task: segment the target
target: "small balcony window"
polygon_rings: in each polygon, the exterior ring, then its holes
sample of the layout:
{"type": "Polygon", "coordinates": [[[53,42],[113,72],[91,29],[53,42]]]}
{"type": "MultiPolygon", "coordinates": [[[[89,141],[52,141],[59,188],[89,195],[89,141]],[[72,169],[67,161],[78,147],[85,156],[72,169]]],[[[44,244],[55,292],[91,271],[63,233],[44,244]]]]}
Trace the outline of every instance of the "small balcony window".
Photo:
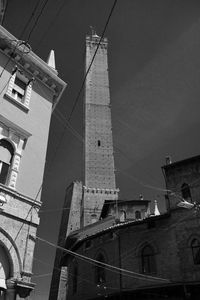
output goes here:
{"type": "Polygon", "coordinates": [[[12,91],[12,94],[15,99],[16,100],[17,100],[23,103],[24,101],[25,94],[26,90],[27,84],[18,77],[16,76],[14,84],[12,91]]]}
{"type": "Polygon", "coordinates": [[[32,81],[27,78],[20,73],[19,72],[15,72],[11,77],[9,83],[8,88],[6,92],[6,95],[9,99],[13,101],[21,107],[25,109],[26,110],[28,110],[29,106],[30,99],[31,95],[32,87],[32,81]]]}

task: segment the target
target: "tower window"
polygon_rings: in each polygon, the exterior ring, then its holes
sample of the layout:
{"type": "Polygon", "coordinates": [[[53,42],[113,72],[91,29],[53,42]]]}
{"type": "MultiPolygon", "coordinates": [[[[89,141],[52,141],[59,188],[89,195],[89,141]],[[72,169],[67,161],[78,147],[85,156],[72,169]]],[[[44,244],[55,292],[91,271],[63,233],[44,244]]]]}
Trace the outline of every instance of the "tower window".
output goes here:
{"type": "Polygon", "coordinates": [[[98,147],[102,146],[101,145],[101,141],[99,139],[98,141],[98,147]]]}
{"type": "MultiPolygon", "coordinates": [[[[105,277],[105,266],[101,264],[97,264],[95,267],[95,280],[97,284],[100,284],[104,283],[106,278],[105,277]]],[[[105,259],[104,255],[100,253],[97,257],[97,258],[95,259],[101,263],[105,263],[106,260],[105,259]]]]}
{"type": "Polygon", "coordinates": [[[193,239],[191,243],[191,247],[193,258],[193,260],[194,264],[198,264],[199,266],[200,262],[200,244],[199,240],[195,239],[193,239]]]}
{"type": "Polygon", "coordinates": [[[0,183],[5,184],[6,184],[9,173],[9,171],[12,161],[14,153],[14,150],[12,146],[7,140],[3,139],[1,140],[0,141],[0,183]]]}
{"type": "Polygon", "coordinates": [[[143,248],[141,253],[142,265],[142,272],[148,274],[152,274],[156,272],[155,255],[154,251],[150,245],[148,245],[143,248]]]}
{"type": "Polygon", "coordinates": [[[126,220],[126,212],[123,210],[121,210],[120,219],[121,222],[125,222],[126,220]]]}
{"type": "Polygon", "coordinates": [[[137,220],[141,219],[141,212],[140,211],[136,211],[135,214],[135,219],[137,220]]]}
{"type": "Polygon", "coordinates": [[[32,80],[28,80],[25,76],[18,72],[15,72],[11,77],[9,83],[8,88],[6,92],[6,96],[22,107],[26,109],[29,107],[30,97],[31,97],[32,85],[32,80]]]}
{"type": "Polygon", "coordinates": [[[183,183],[181,187],[181,191],[183,199],[188,200],[192,201],[191,200],[191,194],[189,185],[185,183],[183,183]]]}
{"type": "Polygon", "coordinates": [[[17,100],[21,102],[24,102],[24,99],[27,85],[26,82],[25,82],[18,77],[16,75],[12,91],[12,94],[16,101],[17,100]]]}

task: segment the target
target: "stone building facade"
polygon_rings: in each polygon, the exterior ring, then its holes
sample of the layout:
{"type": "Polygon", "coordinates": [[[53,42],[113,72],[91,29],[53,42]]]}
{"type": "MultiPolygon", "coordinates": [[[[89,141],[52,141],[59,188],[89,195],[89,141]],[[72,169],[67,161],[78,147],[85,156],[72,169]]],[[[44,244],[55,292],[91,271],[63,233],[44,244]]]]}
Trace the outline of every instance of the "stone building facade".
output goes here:
{"type": "Polygon", "coordinates": [[[36,233],[39,222],[39,218],[38,214],[41,204],[41,188],[43,177],[50,121],[52,110],[52,106],[55,106],[64,90],[66,84],[58,77],[57,72],[54,68],[54,54],[52,51],[47,63],[40,59],[36,54],[32,52],[30,47],[27,43],[18,40],[0,25],[0,203],[1,207],[0,216],[0,299],[7,299],[12,300],[21,298],[25,299],[30,293],[34,286],[31,280],[32,272],[33,256],[36,239],[36,233]]]}
{"type": "Polygon", "coordinates": [[[200,224],[200,200],[199,196],[200,188],[200,156],[198,156],[164,166],[163,168],[165,175],[168,193],[166,200],[170,202],[169,211],[160,215],[150,215],[138,220],[126,220],[105,225],[106,219],[71,233],[67,238],[65,258],[62,264],[68,266],[69,272],[67,300],[90,299],[134,299],[198,299],[200,291],[200,236],[199,232],[200,224]],[[186,183],[189,190],[183,189],[186,183]],[[183,198],[190,193],[190,198],[183,198]]]}
{"type": "Polygon", "coordinates": [[[86,79],[85,94],[85,116],[84,182],[73,182],[67,189],[58,241],[58,247],[55,260],[49,299],[53,300],[120,299],[160,299],[164,298],[175,299],[198,299],[200,279],[200,237],[199,233],[200,217],[199,206],[200,156],[173,163],[168,158],[168,163],[162,168],[166,183],[166,213],[160,215],[156,201],[153,215],[150,211],[150,201],[141,198],[133,200],[123,200],[118,198],[119,191],[116,187],[112,135],[109,87],[107,64],[107,39],[101,39],[93,32],[91,36],[86,38],[86,69],[90,66],[95,52],[96,56],[86,79]]]}

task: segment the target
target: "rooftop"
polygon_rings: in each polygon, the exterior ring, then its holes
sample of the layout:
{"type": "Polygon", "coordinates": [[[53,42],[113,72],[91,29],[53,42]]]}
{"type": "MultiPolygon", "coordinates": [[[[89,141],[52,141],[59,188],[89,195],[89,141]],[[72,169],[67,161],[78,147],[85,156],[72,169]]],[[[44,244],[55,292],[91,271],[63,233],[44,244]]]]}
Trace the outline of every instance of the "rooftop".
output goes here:
{"type": "Polygon", "coordinates": [[[154,220],[157,220],[169,217],[169,213],[165,213],[158,216],[156,216],[152,215],[146,218],[139,220],[134,220],[123,222],[118,223],[113,217],[109,217],[105,219],[99,221],[93,224],[87,226],[79,230],[73,232],[67,237],[66,244],[66,248],[68,249],[72,249],[76,248],[79,244],[83,242],[89,238],[93,238],[99,235],[101,235],[111,231],[113,231],[124,228],[130,226],[135,226],[150,222],[154,220]]]}
{"type": "Polygon", "coordinates": [[[173,163],[165,164],[167,165],[162,166],[162,169],[168,169],[178,166],[186,164],[195,163],[193,162],[199,161],[200,163],[200,155],[196,155],[198,156],[192,156],[194,157],[187,158],[183,160],[177,161],[173,163]]]}

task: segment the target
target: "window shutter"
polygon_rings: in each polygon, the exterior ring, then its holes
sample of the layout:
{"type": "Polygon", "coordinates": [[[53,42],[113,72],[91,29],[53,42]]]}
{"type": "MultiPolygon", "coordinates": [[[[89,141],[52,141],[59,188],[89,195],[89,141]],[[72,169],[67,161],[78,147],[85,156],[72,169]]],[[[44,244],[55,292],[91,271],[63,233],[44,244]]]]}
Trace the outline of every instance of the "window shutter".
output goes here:
{"type": "Polygon", "coordinates": [[[32,82],[30,82],[27,86],[25,95],[24,104],[25,106],[29,107],[30,100],[31,96],[32,86],[32,82]]]}
{"type": "Polygon", "coordinates": [[[6,182],[8,172],[9,168],[9,164],[3,163],[2,162],[2,166],[0,176],[0,183],[5,184],[6,182]]]}
{"type": "Polygon", "coordinates": [[[12,96],[12,91],[13,89],[16,76],[16,73],[15,73],[11,76],[8,87],[6,94],[7,92],[7,96],[8,94],[11,98],[12,96]]]}

